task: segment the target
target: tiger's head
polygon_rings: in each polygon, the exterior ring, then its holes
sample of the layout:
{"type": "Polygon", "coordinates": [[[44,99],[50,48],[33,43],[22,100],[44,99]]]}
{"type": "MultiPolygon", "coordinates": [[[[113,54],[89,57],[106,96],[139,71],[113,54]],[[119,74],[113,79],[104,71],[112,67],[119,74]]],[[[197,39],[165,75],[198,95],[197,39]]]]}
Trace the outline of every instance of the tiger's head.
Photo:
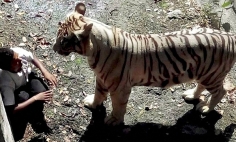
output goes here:
{"type": "Polygon", "coordinates": [[[58,53],[66,56],[70,54],[72,52],[76,52],[80,54],[85,55],[86,53],[86,51],[89,47],[89,35],[91,31],[93,25],[92,23],[88,24],[84,19],[84,16],[86,9],[85,5],[82,3],[77,3],[73,12],[69,14],[64,22],[59,22],[59,27],[55,44],[53,46],[53,50],[58,53]]]}

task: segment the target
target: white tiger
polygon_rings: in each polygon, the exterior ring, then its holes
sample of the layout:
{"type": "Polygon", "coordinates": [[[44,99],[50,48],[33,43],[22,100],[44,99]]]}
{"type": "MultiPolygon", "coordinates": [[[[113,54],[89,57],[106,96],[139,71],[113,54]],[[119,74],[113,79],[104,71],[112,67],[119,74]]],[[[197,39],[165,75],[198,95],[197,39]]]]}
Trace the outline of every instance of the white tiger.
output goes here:
{"type": "Polygon", "coordinates": [[[223,87],[223,80],[235,62],[235,34],[207,28],[195,28],[191,30],[186,30],[163,34],[131,34],[115,27],[112,27],[93,19],[84,16],[87,7],[82,3],[78,3],[75,8],[74,12],[70,13],[64,22],[59,27],[56,42],[53,47],[54,51],[66,56],[73,52],[86,56],[88,60],[88,63],[96,75],[96,83],[95,96],[89,96],[84,100],[85,105],[91,108],[95,108],[100,105],[107,98],[107,94],[110,93],[113,109],[110,115],[105,120],[106,123],[115,125],[123,122],[127,104],[132,86],[153,86],[166,88],[176,84],[194,81],[194,79],[197,83],[196,88],[188,90],[183,94],[185,100],[192,100],[199,99],[202,91],[206,89],[212,94],[208,101],[200,102],[195,108],[203,113],[208,113],[215,107],[226,93],[226,91],[223,87]]]}

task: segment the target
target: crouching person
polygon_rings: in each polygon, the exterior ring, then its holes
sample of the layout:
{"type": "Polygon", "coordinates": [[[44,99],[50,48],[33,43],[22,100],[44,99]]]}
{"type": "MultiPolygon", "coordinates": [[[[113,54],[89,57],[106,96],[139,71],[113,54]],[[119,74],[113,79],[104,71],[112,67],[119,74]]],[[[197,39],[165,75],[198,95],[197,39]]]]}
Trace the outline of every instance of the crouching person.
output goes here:
{"type": "Polygon", "coordinates": [[[32,53],[21,48],[16,47],[14,48],[0,48],[0,91],[8,118],[13,134],[15,141],[17,141],[23,138],[27,124],[30,123],[33,129],[37,133],[50,133],[51,131],[46,122],[43,112],[44,107],[44,103],[51,101],[53,95],[52,92],[44,82],[43,79],[38,77],[36,73],[32,72],[29,63],[31,63],[41,71],[44,76],[53,86],[57,86],[57,80],[43,65],[32,53]]]}

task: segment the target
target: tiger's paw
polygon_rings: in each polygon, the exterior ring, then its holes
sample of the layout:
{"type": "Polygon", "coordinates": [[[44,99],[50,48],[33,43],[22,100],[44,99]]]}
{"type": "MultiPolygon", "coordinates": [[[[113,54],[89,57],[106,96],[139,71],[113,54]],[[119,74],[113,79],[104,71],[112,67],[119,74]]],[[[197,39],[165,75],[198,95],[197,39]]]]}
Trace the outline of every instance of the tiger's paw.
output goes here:
{"type": "Polygon", "coordinates": [[[210,109],[210,107],[205,103],[207,102],[202,102],[198,103],[198,105],[196,106],[196,110],[197,110],[203,114],[205,114],[209,113],[212,109],[210,109]]]}
{"type": "Polygon", "coordinates": [[[186,100],[190,101],[196,99],[194,96],[194,89],[188,89],[190,90],[186,90],[182,95],[182,97],[185,101],[186,100]]]}
{"type": "Polygon", "coordinates": [[[98,106],[94,105],[94,96],[96,95],[92,94],[92,95],[85,96],[87,97],[83,100],[84,106],[90,109],[96,109],[96,107],[98,106]]]}
{"type": "Polygon", "coordinates": [[[194,94],[194,89],[190,89],[186,91],[182,94],[182,98],[186,101],[184,102],[191,104],[195,104],[199,103],[199,98],[195,97],[194,94]]]}
{"type": "Polygon", "coordinates": [[[124,117],[120,116],[121,117],[116,117],[112,114],[114,113],[112,113],[106,117],[105,120],[105,124],[115,126],[119,125],[124,123],[124,117]]]}

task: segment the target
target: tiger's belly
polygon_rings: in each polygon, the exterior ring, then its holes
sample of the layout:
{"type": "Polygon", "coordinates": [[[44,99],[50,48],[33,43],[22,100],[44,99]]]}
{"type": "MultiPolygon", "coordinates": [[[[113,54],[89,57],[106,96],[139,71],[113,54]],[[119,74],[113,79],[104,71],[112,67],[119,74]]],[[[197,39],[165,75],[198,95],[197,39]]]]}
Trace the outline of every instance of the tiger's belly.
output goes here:
{"type": "Polygon", "coordinates": [[[195,76],[191,76],[191,79],[188,71],[180,73],[182,74],[172,75],[168,78],[167,78],[163,76],[165,75],[151,72],[146,74],[138,73],[138,70],[137,72],[132,74],[131,77],[132,79],[130,80],[131,84],[131,86],[149,86],[158,87],[167,88],[177,84],[185,83],[193,81],[196,77],[195,76]]]}

